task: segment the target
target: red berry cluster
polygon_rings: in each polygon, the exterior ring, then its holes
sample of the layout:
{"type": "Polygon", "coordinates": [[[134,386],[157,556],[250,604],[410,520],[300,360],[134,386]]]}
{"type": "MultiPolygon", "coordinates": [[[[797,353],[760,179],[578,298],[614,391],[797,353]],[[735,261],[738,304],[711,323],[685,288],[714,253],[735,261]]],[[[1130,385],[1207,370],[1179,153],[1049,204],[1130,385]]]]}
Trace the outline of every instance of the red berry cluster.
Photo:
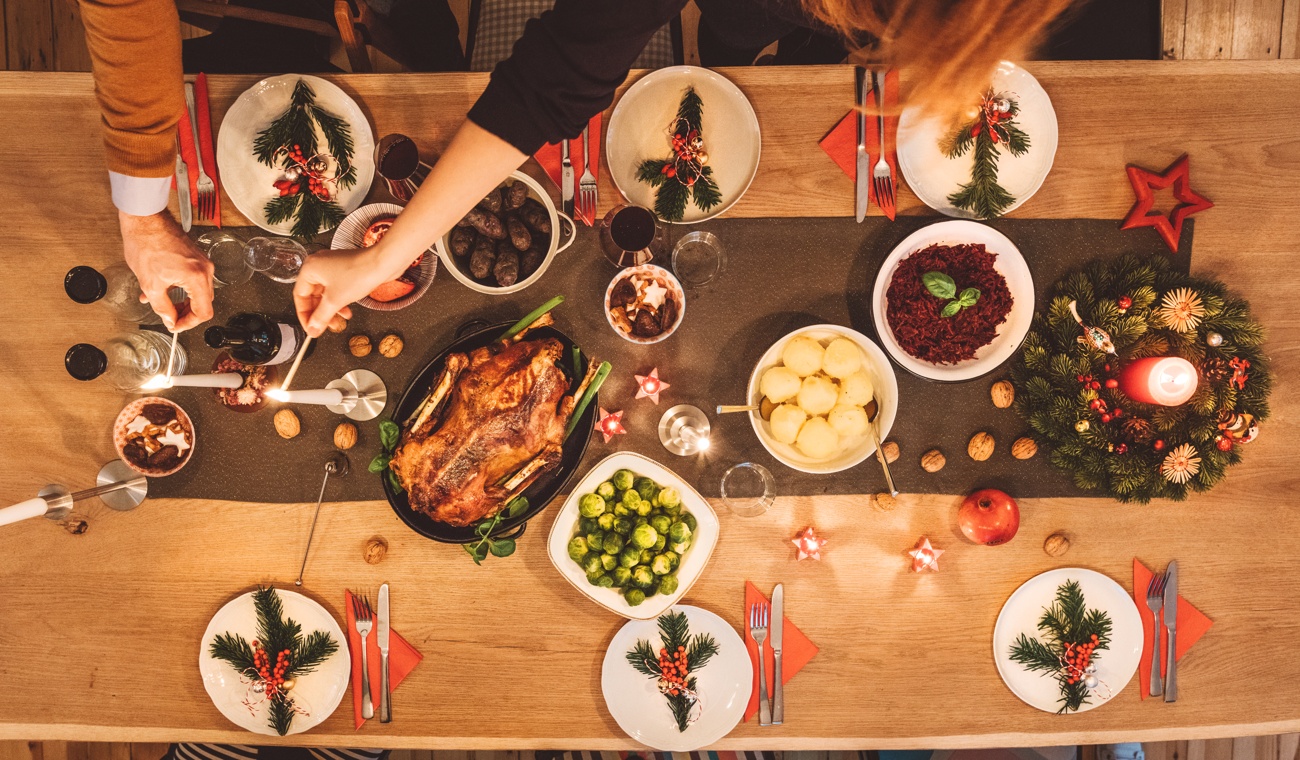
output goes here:
{"type": "Polygon", "coordinates": [[[1097,647],[1099,642],[1097,634],[1092,634],[1090,642],[1077,645],[1073,644],[1067,645],[1065,655],[1068,683],[1074,684],[1083,679],[1085,672],[1091,661],[1093,652],[1097,647]]]}
{"type": "Polygon", "coordinates": [[[296,144],[286,152],[291,164],[298,169],[298,175],[296,179],[287,178],[275,181],[273,184],[279,192],[280,197],[300,193],[303,179],[306,180],[308,189],[312,194],[324,200],[330,200],[330,193],[325,181],[318,172],[308,169],[308,161],[303,153],[300,145],[296,144]]]}
{"type": "Polygon", "coordinates": [[[698,179],[699,173],[697,166],[703,163],[699,156],[700,151],[693,147],[693,143],[699,138],[699,130],[692,129],[687,132],[674,132],[671,139],[672,147],[675,155],[675,159],[664,164],[660,171],[666,176],[672,178],[678,176],[678,163],[684,161],[689,169],[680,180],[688,187],[693,186],[698,179]]]}
{"type": "Polygon", "coordinates": [[[1080,374],[1076,376],[1077,380],[1087,388],[1098,390],[1101,388],[1101,384],[1094,379],[1092,375],[1084,375],[1080,374]]]}
{"type": "Polygon", "coordinates": [[[674,653],[665,648],[661,649],[659,656],[659,664],[663,682],[667,681],[667,693],[674,696],[687,689],[687,654],[684,646],[679,646],[674,653]]]}
{"type": "Polygon", "coordinates": [[[971,138],[977,137],[983,130],[986,122],[988,126],[990,139],[995,144],[1010,138],[1005,128],[999,124],[1004,119],[1010,120],[1012,117],[1010,111],[1000,111],[997,106],[998,100],[990,95],[983,100],[982,108],[983,114],[983,121],[977,120],[970,130],[971,138]]]}
{"type": "Polygon", "coordinates": [[[266,684],[266,693],[269,698],[279,691],[286,680],[284,676],[290,666],[290,650],[286,649],[277,654],[276,661],[273,667],[271,666],[268,653],[256,639],[252,643],[255,668],[266,684]]]}

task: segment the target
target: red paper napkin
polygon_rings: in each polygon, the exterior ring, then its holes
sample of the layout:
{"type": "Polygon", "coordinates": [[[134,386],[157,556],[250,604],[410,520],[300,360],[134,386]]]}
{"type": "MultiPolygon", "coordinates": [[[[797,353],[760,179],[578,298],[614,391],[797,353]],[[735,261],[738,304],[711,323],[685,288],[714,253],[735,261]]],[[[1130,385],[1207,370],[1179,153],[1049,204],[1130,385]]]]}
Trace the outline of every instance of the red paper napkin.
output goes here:
{"type": "MultiPolygon", "coordinates": [[[[820,650],[785,616],[783,634],[783,684],[787,682],[807,664],[820,650]]],[[[771,601],[752,584],[746,580],[745,597],[742,619],[743,635],[754,670],[752,692],[744,717],[746,723],[758,713],[759,705],[758,648],[748,631],[749,613],[752,604],[771,601]]],[[[764,645],[764,668],[766,672],[769,698],[773,695],[775,672],[774,652],[771,647],[771,627],[769,627],[769,636],[764,645]]]]}
{"type": "Polygon", "coordinates": [[[215,148],[211,132],[211,123],[207,82],[205,73],[198,73],[195,83],[196,107],[201,156],[204,169],[215,184],[214,224],[221,228],[221,184],[215,158],[215,148]]]}
{"type": "MultiPolygon", "coordinates": [[[[1133,562],[1134,598],[1142,621],[1144,642],[1143,651],[1139,665],[1139,689],[1142,700],[1148,698],[1151,669],[1152,635],[1152,613],[1146,602],[1146,592],[1153,574],[1141,561],[1135,558],[1133,562]]],[[[1211,627],[1212,621],[1192,605],[1180,594],[1178,598],[1177,636],[1176,659],[1180,661],[1187,652],[1211,627]]],[[[1161,648],[1160,668],[1163,677],[1165,669],[1165,650],[1167,635],[1162,623],[1160,628],[1161,648]]]]}
{"type": "MultiPolygon", "coordinates": [[[[355,727],[359,730],[366,720],[361,717],[362,683],[360,637],[356,629],[351,592],[345,591],[346,626],[352,663],[351,672],[355,727]]],[[[395,692],[398,686],[422,659],[422,655],[394,630],[390,630],[390,691],[395,692]]],[[[373,627],[367,638],[367,652],[372,701],[377,718],[379,714],[382,696],[382,667],[376,631],[373,627]]]]}
{"type": "MultiPolygon", "coordinates": [[[[194,142],[192,128],[187,108],[182,104],[181,115],[177,126],[181,156],[185,162],[189,181],[190,203],[197,217],[197,187],[198,173],[196,148],[194,142]]],[[[173,187],[175,187],[175,177],[173,173],[173,187]]]]}
{"type": "MultiPolygon", "coordinates": [[[[574,180],[573,195],[575,202],[575,220],[581,220],[589,226],[594,226],[595,209],[589,217],[578,211],[578,183],[583,173],[583,165],[588,167],[599,180],[599,165],[602,115],[598,113],[590,119],[588,130],[589,135],[590,157],[583,155],[581,137],[570,140],[570,159],[574,169],[574,180]]],[[[559,142],[545,145],[537,151],[534,157],[557,187],[561,187],[562,157],[562,148],[559,142]]]]}
{"type": "MultiPolygon", "coordinates": [[[[820,142],[820,146],[851,179],[856,181],[856,153],[857,145],[856,110],[851,110],[820,142]]],[[[880,143],[877,118],[872,112],[875,107],[875,91],[868,91],[866,105],[867,113],[866,146],[872,166],[880,159],[880,143]]],[[[900,176],[897,164],[897,139],[898,115],[885,115],[886,143],[890,149],[885,159],[890,166],[894,182],[896,199],[900,176]]],[[[885,97],[888,108],[893,109],[898,101],[898,73],[891,70],[885,74],[885,97]]],[[[896,210],[895,203],[883,208],[876,197],[873,184],[869,182],[869,197],[871,204],[881,208],[885,215],[892,221],[895,217],[896,210]]]]}

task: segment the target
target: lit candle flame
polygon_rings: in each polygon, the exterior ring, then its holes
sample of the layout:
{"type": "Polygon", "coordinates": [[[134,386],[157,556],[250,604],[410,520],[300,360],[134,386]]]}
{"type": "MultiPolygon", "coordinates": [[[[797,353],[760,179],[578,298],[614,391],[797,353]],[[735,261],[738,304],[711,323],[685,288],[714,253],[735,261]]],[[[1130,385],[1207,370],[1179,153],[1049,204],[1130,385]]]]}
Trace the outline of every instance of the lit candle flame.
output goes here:
{"type": "Polygon", "coordinates": [[[162,374],[157,374],[141,385],[141,390],[157,390],[169,388],[173,386],[173,382],[170,376],[162,374]]]}
{"type": "Polygon", "coordinates": [[[289,397],[289,393],[281,388],[279,389],[272,389],[265,392],[266,396],[274,400],[282,402],[287,401],[289,397]]]}

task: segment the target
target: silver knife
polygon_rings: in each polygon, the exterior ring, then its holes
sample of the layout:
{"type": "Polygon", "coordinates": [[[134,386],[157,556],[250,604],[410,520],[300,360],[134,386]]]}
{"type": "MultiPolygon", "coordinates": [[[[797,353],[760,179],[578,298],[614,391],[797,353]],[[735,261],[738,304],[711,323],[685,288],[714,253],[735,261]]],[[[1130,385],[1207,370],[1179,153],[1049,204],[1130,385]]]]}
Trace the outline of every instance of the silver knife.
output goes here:
{"type": "Polygon", "coordinates": [[[570,157],[569,140],[562,140],[562,166],[561,185],[563,210],[566,215],[572,217],[574,212],[574,169],[570,157]]]}
{"type": "Polygon", "coordinates": [[[1166,584],[1164,594],[1163,621],[1167,632],[1164,702],[1173,702],[1177,701],[1176,658],[1177,612],[1178,602],[1178,564],[1175,559],[1168,564],[1166,571],[1166,584]]]}
{"type": "Polygon", "coordinates": [[[389,723],[392,719],[390,682],[389,677],[390,612],[389,593],[388,583],[384,583],[380,587],[378,597],[378,624],[376,638],[381,657],[381,690],[380,723],[389,723]]]}
{"type": "Polygon", "coordinates": [[[866,149],[866,116],[865,109],[867,89],[866,82],[866,70],[862,67],[855,67],[855,97],[857,121],[857,137],[855,183],[855,220],[860,223],[864,220],[867,212],[870,172],[869,155],[866,149]]]}
{"type": "Polygon", "coordinates": [[[188,169],[178,149],[176,161],[175,174],[180,217],[180,221],[183,231],[189,232],[193,222],[189,186],[188,169]]]}
{"type": "Polygon", "coordinates": [[[777,584],[773,590],[772,599],[772,616],[770,644],[774,653],[774,683],[772,725],[779,725],[783,723],[783,676],[782,653],[783,627],[783,584],[777,584]]]}

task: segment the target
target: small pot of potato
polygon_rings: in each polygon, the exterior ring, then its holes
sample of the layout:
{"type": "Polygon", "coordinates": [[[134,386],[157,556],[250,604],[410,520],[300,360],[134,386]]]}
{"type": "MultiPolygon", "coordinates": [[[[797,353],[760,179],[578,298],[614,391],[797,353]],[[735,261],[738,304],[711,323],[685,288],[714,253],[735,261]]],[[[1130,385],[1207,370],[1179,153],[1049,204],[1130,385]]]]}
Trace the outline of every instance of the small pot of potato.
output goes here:
{"type": "Polygon", "coordinates": [[[794,469],[814,474],[826,474],[843,471],[860,463],[876,452],[868,427],[875,422],[880,440],[887,438],[897,411],[897,384],[891,365],[882,350],[866,336],[847,327],[825,324],[799,329],[776,342],[757,363],[749,381],[747,399],[759,409],[750,413],[750,421],[759,440],[777,460],[794,469]]]}

